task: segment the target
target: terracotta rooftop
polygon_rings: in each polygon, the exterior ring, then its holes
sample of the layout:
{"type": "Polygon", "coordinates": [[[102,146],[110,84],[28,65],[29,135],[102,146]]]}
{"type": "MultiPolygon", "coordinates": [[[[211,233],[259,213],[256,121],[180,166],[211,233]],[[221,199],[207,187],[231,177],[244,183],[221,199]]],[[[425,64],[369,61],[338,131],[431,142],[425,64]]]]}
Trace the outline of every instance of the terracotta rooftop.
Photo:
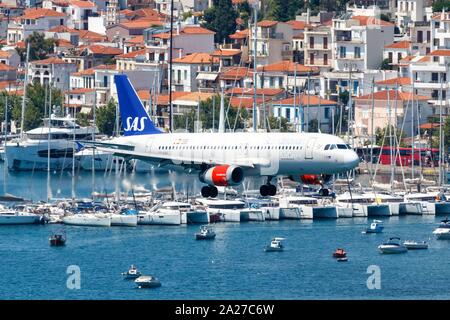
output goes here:
{"type": "Polygon", "coordinates": [[[384,91],[379,91],[372,94],[370,94],[362,96],[356,98],[357,101],[362,100],[372,100],[372,95],[374,100],[379,100],[386,101],[388,100],[393,101],[397,100],[398,101],[409,101],[413,99],[416,100],[428,100],[431,98],[429,97],[416,95],[408,92],[404,92],[393,90],[382,90],[384,91]]]}
{"type": "Polygon", "coordinates": [[[207,53],[194,53],[189,55],[179,58],[173,60],[173,63],[194,64],[204,64],[219,63],[219,59],[207,53]]]}
{"type": "Polygon", "coordinates": [[[393,78],[385,80],[383,80],[375,82],[375,84],[380,85],[412,85],[411,78],[407,77],[399,77],[397,78],[393,78]]]}
{"type": "Polygon", "coordinates": [[[55,64],[70,64],[70,63],[63,60],[59,58],[53,57],[52,57],[45,59],[41,60],[37,60],[29,62],[32,64],[41,65],[45,65],[50,64],[48,65],[55,64]]]}
{"type": "Polygon", "coordinates": [[[90,88],[75,88],[77,89],[73,89],[68,92],[71,94],[83,94],[87,93],[94,92],[94,89],[90,88]]]}
{"type": "MultiPolygon", "coordinates": [[[[235,88],[227,89],[226,94],[238,96],[253,95],[254,93],[254,89],[252,88],[240,88],[239,87],[235,88]]],[[[272,89],[267,88],[263,89],[257,89],[255,93],[259,96],[265,96],[269,97],[272,96],[276,96],[284,93],[284,90],[280,88],[281,89],[272,89]]]]}
{"type": "Polygon", "coordinates": [[[429,53],[430,56],[445,56],[450,57],[450,49],[437,49],[439,50],[435,50],[429,53]]]}
{"type": "Polygon", "coordinates": [[[401,41],[395,42],[391,44],[385,46],[385,48],[398,49],[409,49],[411,45],[411,41],[409,41],[403,40],[405,41],[401,41]]]}
{"type": "Polygon", "coordinates": [[[135,20],[124,22],[122,22],[118,25],[128,29],[145,29],[154,26],[162,26],[164,23],[160,21],[154,20],[149,20],[137,19],[139,20],[135,20]]]}
{"type": "Polygon", "coordinates": [[[78,33],[81,31],[74,29],[72,29],[68,27],[63,25],[59,25],[59,26],[54,27],[48,30],[48,32],[63,33],[78,33]]]}
{"type": "MultiPolygon", "coordinates": [[[[295,100],[295,104],[298,105],[306,106],[309,104],[310,106],[315,105],[313,106],[319,105],[324,106],[337,105],[337,102],[334,101],[321,98],[315,95],[309,95],[304,94],[297,96],[295,100]]],[[[279,105],[294,105],[294,97],[290,97],[279,101],[277,102],[273,102],[279,105]]]]}
{"type": "Polygon", "coordinates": [[[243,30],[239,30],[237,31],[233,34],[228,37],[231,39],[244,39],[248,37],[249,31],[250,30],[247,29],[243,30]]]}
{"type": "Polygon", "coordinates": [[[136,50],[123,54],[121,54],[116,56],[116,59],[131,59],[136,57],[137,56],[142,55],[146,55],[146,49],[144,48],[145,49],[136,50]]]}
{"type": "Polygon", "coordinates": [[[121,49],[113,47],[100,45],[94,44],[96,45],[90,45],[86,47],[86,48],[94,54],[99,55],[118,55],[122,53],[123,52],[121,49]]]}
{"type": "Polygon", "coordinates": [[[220,57],[233,56],[240,54],[241,54],[242,51],[239,49],[221,49],[223,50],[217,49],[211,54],[214,56],[220,57]]]}
{"type": "Polygon", "coordinates": [[[368,26],[366,25],[373,26],[378,26],[376,25],[383,26],[390,26],[394,27],[395,26],[393,23],[389,22],[379,19],[373,17],[365,16],[352,16],[352,18],[350,19],[358,20],[361,26],[368,26]]]}
{"type": "Polygon", "coordinates": [[[87,30],[79,30],[79,35],[80,39],[86,40],[99,41],[101,42],[102,41],[106,39],[106,36],[103,35],[98,33],[87,30]]]}
{"type": "Polygon", "coordinates": [[[319,70],[315,67],[308,67],[301,64],[295,63],[288,60],[284,60],[273,64],[271,64],[264,66],[258,67],[257,71],[266,72],[294,72],[296,68],[296,72],[301,73],[316,72],[319,70]]]}
{"type": "Polygon", "coordinates": [[[96,7],[96,4],[90,1],[73,0],[69,0],[69,3],[70,5],[82,8],[91,8],[96,7]]]}
{"type": "Polygon", "coordinates": [[[245,77],[248,77],[252,75],[252,72],[246,67],[231,67],[224,69],[219,77],[219,78],[225,80],[240,80],[245,77]]]}
{"type": "Polygon", "coordinates": [[[58,12],[54,10],[39,8],[35,8],[37,9],[25,9],[24,14],[16,19],[37,19],[49,17],[65,17],[67,16],[63,13],[58,12]]]}
{"type": "Polygon", "coordinates": [[[259,22],[258,23],[258,27],[266,28],[268,27],[272,27],[278,24],[278,21],[267,20],[263,20],[259,22]]]}
{"type": "Polygon", "coordinates": [[[292,25],[293,29],[296,30],[304,30],[307,25],[305,21],[302,21],[292,20],[287,22],[288,24],[292,25]]]}

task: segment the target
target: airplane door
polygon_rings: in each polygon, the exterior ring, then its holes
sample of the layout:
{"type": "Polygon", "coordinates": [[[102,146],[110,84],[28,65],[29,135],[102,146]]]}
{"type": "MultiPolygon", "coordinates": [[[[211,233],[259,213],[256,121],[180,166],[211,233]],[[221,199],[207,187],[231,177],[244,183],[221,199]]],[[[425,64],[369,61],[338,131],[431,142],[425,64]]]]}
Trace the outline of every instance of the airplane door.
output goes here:
{"type": "Polygon", "coordinates": [[[313,159],[314,154],[313,153],[315,142],[317,138],[311,138],[307,143],[305,149],[305,159],[313,159]]]}

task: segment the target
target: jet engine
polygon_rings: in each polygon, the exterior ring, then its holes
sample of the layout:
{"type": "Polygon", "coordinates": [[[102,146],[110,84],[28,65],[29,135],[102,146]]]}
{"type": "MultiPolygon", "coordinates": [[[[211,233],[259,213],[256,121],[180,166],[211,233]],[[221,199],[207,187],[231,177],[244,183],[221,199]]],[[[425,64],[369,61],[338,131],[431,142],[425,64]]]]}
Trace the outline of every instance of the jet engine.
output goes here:
{"type": "Polygon", "coordinates": [[[232,186],[239,185],[243,181],[244,177],[244,173],[242,168],[237,166],[231,165],[222,165],[218,166],[212,167],[201,173],[199,177],[200,181],[209,185],[216,186],[232,186]]]}

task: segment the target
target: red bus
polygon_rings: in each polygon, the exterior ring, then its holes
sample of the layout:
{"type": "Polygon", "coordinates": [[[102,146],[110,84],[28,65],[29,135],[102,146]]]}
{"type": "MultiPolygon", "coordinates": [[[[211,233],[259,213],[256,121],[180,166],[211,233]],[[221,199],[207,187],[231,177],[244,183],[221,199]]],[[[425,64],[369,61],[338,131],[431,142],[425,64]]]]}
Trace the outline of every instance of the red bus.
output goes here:
{"type": "MultiPolygon", "coordinates": [[[[395,160],[396,161],[392,161],[398,166],[411,166],[413,159],[412,148],[403,148],[405,147],[392,148],[388,146],[380,147],[380,154],[379,159],[380,164],[387,165],[391,165],[391,153],[395,160]]],[[[414,165],[419,165],[421,162],[423,166],[439,166],[439,149],[435,148],[414,148],[414,165]]]]}

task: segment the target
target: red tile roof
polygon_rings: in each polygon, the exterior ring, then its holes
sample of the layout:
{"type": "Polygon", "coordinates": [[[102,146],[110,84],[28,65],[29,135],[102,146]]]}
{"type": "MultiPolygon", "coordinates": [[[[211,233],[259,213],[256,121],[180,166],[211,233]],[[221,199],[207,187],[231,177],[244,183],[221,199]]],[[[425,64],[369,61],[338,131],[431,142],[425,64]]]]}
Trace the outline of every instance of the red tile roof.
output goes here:
{"type": "Polygon", "coordinates": [[[361,26],[377,26],[375,25],[384,26],[390,26],[394,27],[395,26],[393,23],[389,22],[379,19],[373,17],[365,16],[352,16],[352,18],[350,19],[358,20],[361,26]]]}
{"type": "Polygon", "coordinates": [[[379,91],[372,94],[370,94],[362,96],[356,98],[357,101],[366,100],[371,100],[373,95],[373,100],[380,100],[385,101],[389,100],[393,101],[397,100],[398,101],[409,101],[413,99],[416,100],[428,100],[431,98],[430,97],[415,95],[411,93],[407,92],[403,92],[394,90],[382,90],[384,91],[379,91]]]}
{"type": "Polygon", "coordinates": [[[69,27],[63,25],[59,25],[59,26],[54,27],[48,30],[48,32],[63,33],[79,33],[79,30],[69,28],[69,27]]]}
{"type": "Polygon", "coordinates": [[[146,49],[144,48],[145,49],[136,50],[123,54],[118,55],[117,54],[116,59],[131,59],[136,57],[137,56],[141,55],[146,55],[146,49]]]}
{"type": "Polygon", "coordinates": [[[288,24],[292,25],[293,29],[296,30],[304,30],[307,25],[305,21],[302,21],[292,20],[287,22],[288,24]]]}
{"type": "Polygon", "coordinates": [[[399,77],[397,78],[393,78],[385,80],[375,82],[375,84],[380,85],[412,85],[411,78],[407,77],[399,77]]]}
{"type": "Polygon", "coordinates": [[[24,14],[16,19],[37,19],[49,17],[65,17],[67,16],[63,13],[58,12],[54,10],[39,8],[35,8],[37,9],[25,9],[24,14]]]}
{"type": "Polygon", "coordinates": [[[238,49],[221,49],[223,50],[217,49],[211,54],[214,56],[220,57],[233,56],[241,54],[242,51],[238,49]]]}
{"type": "Polygon", "coordinates": [[[90,88],[75,88],[77,89],[73,89],[68,92],[71,94],[83,94],[87,93],[94,92],[94,89],[90,88]]]}
{"type": "Polygon", "coordinates": [[[219,59],[207,53],[194,53],[189,55],[179,58],[173,60],[173,63],[192,64],[204,64],[219,63],[219,59]]]}
{"type": "MultiPolygon", "coordinates": [[[[236,97],[234,96],[230,98],[230,105],[235,108],[239,108],[240,107],[248,109],[253,107],[253,104],[254,98],[250,96],[242,96],[236,97]]],[[[256,100],[257,105],[261,105],[265,102],[269,102],[272,100],[268,99],[258,98],[256,100]]]]}
{"type": "Polygon", "coordinates": [[[113,47],[100,45],[90,45],[86,47],[86,48],[94,54],[101,55],[118,55],[122,53],[123,52],[121,49],[113,47]]]}
{"type": "Polygon", "coordinates": [[[82,8],[91,8],[96,7],[96,4],[90,1],[73,0],[69,0],[69,3],[70,5],[82,8]]]}
{"type": "Polygon", "coordinates": [[[240,80],[245,77],[249,77],[253,74],[252,73],[247,67],[232,67],[224,69],[219,78],[225,80],[236,80],[236,81],[240,80]]]}
{"type": "Polygon", "coordinates": [[[295,63],[288,60],[284,60],[273,64],[271,64],[264,66],[258,67],[257,71],[266,72],[294,72],[295,68],[297,73],[301,73],[316,72],[319,70],[315,67],[308,67],[301,64],[295,63]]]}
{"type": "Polygon", "coordinates": [[[450,55],[450,49],[437,49],[439,50],[435,50],[429,53],[430,56],[445,56],[449,57],[450,55]]]}
{"type": "Polygon", "coordinates": [[[1,63],[0,64],[0,71],[11,71],[16,70],[17,72],[17,69],[11,66],[1,63]]]}
{"type": "Polygon", "coordinates": [[[398,49],[409,49],[411,46],[411,41],[409,41],[403,40],[405,41],[401,41],[395,42],[391,44],[385,46],[385,48],[398,49]]]}
{"type": "Polygon", "coordinates": [[[247,29],[243,30],[239,30],[237,31],[233,34],[228,37],[231,39],[244,39],[248,37],[249,31],[250,30],[247,29]]]}
{"type": "MultiPolygon", "coordinates": [[[[298,105],[306,106],[309,104],[310,106],[315,105],[313,106],[320,105],[322,106],[337,105],[337,102],[334,101],[321,98],[319,96],[302,94],[302,95],[297,96],[295,100],[295,104],[298,105]]],[[[279,105],[294,105],[294,97],[290,97],[277,102],[273,102],[279,105]]]]}
{"type": "Polygon", "coordinates": [[[106,36],[105,36],[101,34],[97,33],[87,30],[81,30],[80,29],[79,34],[80,39],[85,40],[89,40],[96,41],[100,42],[106,39],[106,36]]]}
{"type": "Polygon", "coordinates": [[[45,59],[41,60],[37,60],[29,62],[32,64],[41,65],[45,65],[50,64],[48,65],[55,64],[70,64],[70,63],[63,60],[59,58],[53,57],[52,57],[45,59]]]}
{"type": "Polygon", "coordinates": [[[154,26],[161,26],[165,24],[161,21],[151,20],[137,19],[139,20],[134,20],[120,23],[119,26],[121,26],[127,29],[145,29],[154,26]]]}
{"type": "Polygon", "coordinates": [[[267,20],[263,20],[263,21],[258,22],[258,27],[266,28],[268,27],[272,27],[278,24],[278,21],[267,20]]]}
{"type": "MultiPolygon", "coordinates": [[[[239,88],[232,88],[227,90],[225,94],[238,96],[253,95],[254,93],[254,89],[252,88],[241,88],[237,87],[239,88]]],[[[284,89],[272,89],[266,88],[264,89],[257,89],[256,92],[258,96],[268,96],[268,97],[272,96],[276,96],[284,93],[284,89]]]]}

